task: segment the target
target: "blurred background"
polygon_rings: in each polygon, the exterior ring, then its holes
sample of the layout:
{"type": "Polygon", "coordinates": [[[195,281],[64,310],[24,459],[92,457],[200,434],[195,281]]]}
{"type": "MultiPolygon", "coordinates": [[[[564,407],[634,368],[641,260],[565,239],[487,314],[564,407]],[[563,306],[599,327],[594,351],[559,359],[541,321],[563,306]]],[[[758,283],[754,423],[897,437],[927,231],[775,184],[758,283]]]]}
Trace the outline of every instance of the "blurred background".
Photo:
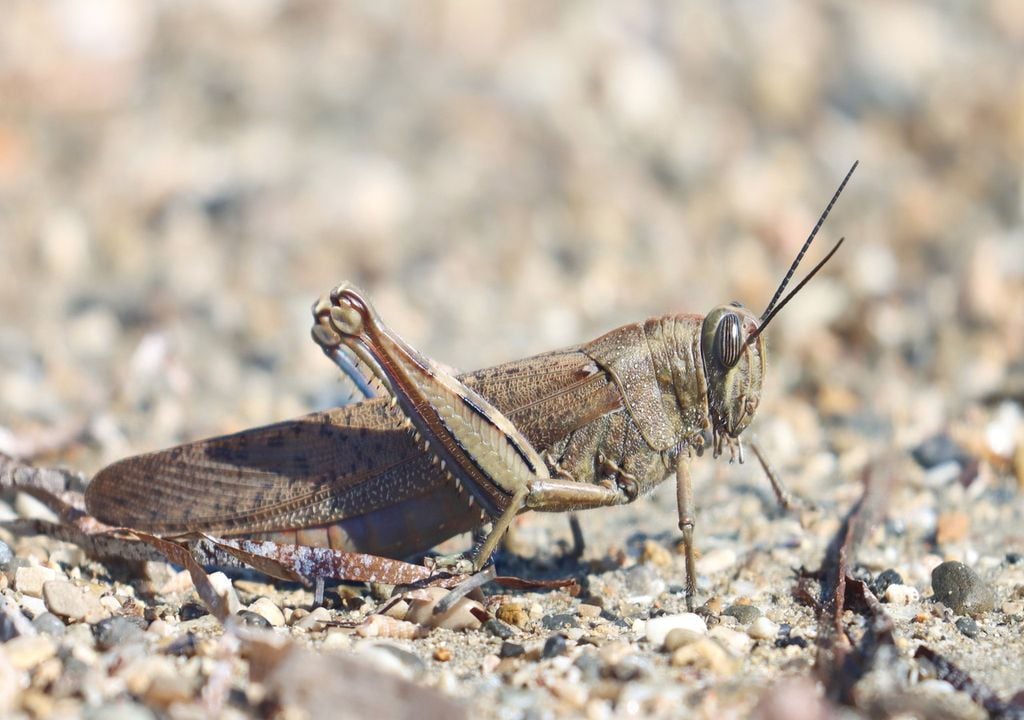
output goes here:
{"type": "Polygon", "coordinates": [[[422,352],[466,370],[588,340],[617,325],[662,313],[696,312],[736,298],[759,313],[849,165],[862,163],[808,258],[808,267],[842,234],[849,242],[773,326],[767,391],[755,426],[782,464],[797,465],[824,447],[852,468],[878,446],[912,447],[939,431],[1011,465],[1021,446],[1020,398],[1024,393],[1024,186],[1024,5],[1010,0],[981,3],[860,2],[572,3],[352,2],[245,0],[161,3],[124,0],[20,0],[5,4],[0,45],[0,448],[33,455],[57,447],[61,458],[89,472],[118,456],[281,419],[342,402],[346,387],[309,338],[311,302],[344,278],[362,285],[392,326],[422,352]]]}

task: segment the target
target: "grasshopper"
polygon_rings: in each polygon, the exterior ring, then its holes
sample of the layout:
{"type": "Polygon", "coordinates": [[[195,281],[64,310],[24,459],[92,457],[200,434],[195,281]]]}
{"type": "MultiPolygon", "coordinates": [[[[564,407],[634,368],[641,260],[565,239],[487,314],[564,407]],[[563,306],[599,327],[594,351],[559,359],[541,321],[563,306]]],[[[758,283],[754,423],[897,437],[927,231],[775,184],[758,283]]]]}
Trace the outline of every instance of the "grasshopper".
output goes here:
{"type": "Polygon", "coordinates": [[[694,563],[694,505],[689,462],[710,443],[715,458],[727,450],[731,459],[744,460],[740,437],[757,412],[767,361],[764,332],[769,323],[838,250],[843,238],[784,299],[786,286],[855,169],[854,163],[819,219],[761,317],[736,302],[719,306],[703,317],[691,314],[668,315],[617,328],[590,342],[459,376],[414,349],[391,330],[357,288],[344,282],[313,305],[313,339],[362,389],[368,400],[304,417],[121,460],[100,471],[86,489],[87,509],[101,521],[164,536],[196,531],[396,557],[418,554],[455,535],[491,526],[471,556],[472,569],[481,570],[515,517],[526,510],[561,512],[628,504],[675,473],[679,519],[685,549],[687,605],[692,608],[696,582],[694,563]]]}

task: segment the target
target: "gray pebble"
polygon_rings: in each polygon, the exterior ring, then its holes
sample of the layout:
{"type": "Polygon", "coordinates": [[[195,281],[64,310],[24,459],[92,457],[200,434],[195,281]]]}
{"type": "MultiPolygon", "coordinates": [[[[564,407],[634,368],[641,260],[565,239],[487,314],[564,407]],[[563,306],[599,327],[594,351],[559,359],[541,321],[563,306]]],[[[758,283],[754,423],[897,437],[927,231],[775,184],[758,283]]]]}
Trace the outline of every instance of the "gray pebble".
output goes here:
{"type": "Polygon", "coordinates": [[[14,558],[13,552],[9,545],[0,540],[0,571],[6,572],[14,558]]]}
{"type": "Polygon", "coordinates": [[[761,611],[758,607],[748,604],[735,604],[727,607],[722,614],[734,617],[741,625],[748,625],[762,615],[761,611]]]}
{"type": "Polygon", "coordinates": [[[995,602],[994,592],[972,569],[960,562],[951,561],[942,563],[932,571],[932,585],[935,599],[951,608],[957,613],[968,614],[981,613],[992,609],[995,602]]]}
{"type": "Polygon", "coordinates": [[[63,621],[52,613],[46,612],[40,614],[32,620],[32,625],[40,632],[59,637],[64,635],[66,631],[66,627],[63,621]]]}
{"type": "Polygon", "coordinates": [[[952,440],[948,435],[940,434],[926,440],[911,451],[913,458],[923,469],[927,470],[943,464],[953,462],[963,465],[970,459],[969,454],[952,440]]]}
{"type": "Polygon", "coordinates": [[[960,617],[955,622],[957,629],[965,636],[973,639],[977,637],[979,633],[979,628],[975,620],[969,617],[960,617]]]}
{"type": "Polygon", "coordinates": [[[525,649],[523,645],[505,641],[507,642],[503,642],[499,650],[498,655],[501,658],[517,657],[522,655],[525,653],[525,649]]]}
{"type": "Polygon", "coordinates": [[[567,651],[566,636],[559,633],[548,637],[543,647],[542,654],[542,658],[549,659],[563,654],[567,651]]]}
{"type": "Polygon", "coordinates": [[[628,568],[624,573],[624,578],[627,591],[629,595],[638,596],[656,596],[665,590],[666,584],[651,565],[641,564],[628,568]]]}
{"type": "Polygon", "coordinates": [[[567,628],[575,628],[579,626],[578,620],[575,614],[563,613],[565,614],[553,614],[545,616],[542,620],[542,624],[545,629],[552,630],[557,630],[567,628]]]}
{"type": "Polygon", "coordinates": [[[125,617],[117,616],[102,620],[93,627],[93,631],[97,644],[101,650],[107,650],[128,642],[141,639],[143,635],[142,631],[136,623],[125,617]]]}
{"type": "Polygon", "coordinates": [[[0,614],[0,643],[6,642],[11,639],[18,636],[19,634],[14,622],[12,620],[5,612],[4,614],[0,614]]]}
{"type": "Polygon", "coordinates": [[[88,720],[154,720],[155,716],[149,709],[142,705],[128,701],[120,701],[102,705],[86,710],[84,717],[88,720]]]}
{"type": "Polygon", "coordinates": [[[186,621],[196,619],[205,616],[209,614],[208,610],[201,604],[193,602],[187,602],[180,607],[179,616],[182,621],[186,621]]]}
{"type": "Polygon", "coordinates": [[[595,683],[600,677],[603,664],[601,660],[594,651],[581,653],[575,660],[573,664],[580,670],[583,680],[590,683],[595,683]]]}
{"type": "Polygon", "coordinates": [[[515,628],[509,624],[495,618],[492,618],[484,623],[483,628],[492,635],[500,639],[507,640],[515,636],[516,632],[515,628]]]}
{"type": "Polygon", "coordinates": [[[890,585],[899,584],[903,584],[903,578],[898,572],[892,569],[886,569],[881,572],[871,581],[869,585],[872,592],[877,598],[882,598],[885,592],[890,585]]]}
{"type": "Polygon", "coordinates": [[[267,619],[258,613],[248,610],[241,610],[236,613],[236,617],[241,621],[243,625],[266,629],[270,629],[273,627],[267,619]]]}

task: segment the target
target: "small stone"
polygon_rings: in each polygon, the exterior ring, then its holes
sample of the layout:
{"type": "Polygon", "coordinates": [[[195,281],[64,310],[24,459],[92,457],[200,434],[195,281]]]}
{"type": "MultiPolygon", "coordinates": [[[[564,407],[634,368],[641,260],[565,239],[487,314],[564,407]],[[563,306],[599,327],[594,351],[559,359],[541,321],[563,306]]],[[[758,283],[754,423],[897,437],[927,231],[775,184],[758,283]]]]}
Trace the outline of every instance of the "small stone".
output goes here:
{"type": "Polygon", "coordinates": [[[495,614],[496,618],[501,621],[510,625],[520,628],[525,627],[529,620],[529,615],[524,607],[517,603],[502,603],[498,608],[495,614]]]}
{"type": "Polygon", "coordinates": [[[742,656],[746,654],[754,641],[745,633],[718,625],[710,629],[708,636],[717,641],[731,653],[736,656],[742,656]]]}
{"type": "Polygon", "coordinates": [[[483,623],[479,617],[485,615],[482,604],[466,597],[461,598],[445,613],[439,614],[434,611],[441,600],[447,597],[449,591],[443,588],[431,587],[404,593],[404,596],[409,604],[409,608],[404,619],[428,628],[439,628],[462,631],[479,629],[483,623]]]}
{"type": "Polygon", "coordinates": [[[689,629],[681,628],[673,628],[666,636],[663,645],[664,649],[670,653],[683,646],[694,642],[705,636],[702,634],[689,629]]]}
{"type": "Polygon", "coordinates": [[[202,604],[190,601],[183,604],[180,609],[179,614],[180,620],[185,621],[194,620],[208,615],[209,611],[202,604]]]}
{"type": "Polygon", "coordinates": [[[42,597],[43,583],[54,580],[58,577],[56,571],[47,567],[36,565],[18,567],[15,572],[14,588],[23,594],[38,598],[42,597]]]}
{"type": "Polygon", "coordinates": [[[723,612],[724,615],[734,617],[741,625],[748,625],[761,616],[762,614],[760,609],[754,605],[741,603],[728,606],[723,612]]]}
{"type": "Polygon", "coordinates": [[[541,656],[544,659],[548,659],[565,654],[567,649],[566,636],[560,633],[548,637],[544,644],[541,656]]]}
{"type": "Polygon", "coordinates": [[[8,569],[14,558],[14,554],[9,545],[2,541],[0,541],[0,572],[6,572],[8,569]]]}
{"type": "Polygon", "coordinates": [[[1024,602],[1011,600],[1003,603],[1000,609],[1006,615],[1011,616],[1021,614],[1024,610],[1024,602]]]}
{"type": "Polygon", "coordinates": [[[693,643],[677,649],[672,655],[671,662],[672,666],[683,667],[692,666],[707,669],[719,675],[728,675],[734,672],[738,664],[720,644],[709,638],[705,637],[693,643]]]}
{"type": "Polygon", "coordinates": [[[978,614],[992,609],[995,602],[994,592],[972,569],[960,562],[950,561],[939,564],[932,572],[932,583],[935,599],[961,614],[978,614]]]}
{"type": "Polygon", "coordinates": [[[1015,565],[1021,563],[1024,559],[1024,553],[1012,551],[1006,553],[1005,558],[1006,562],[1011,565],[1015,565]]]}
{"type": "Polygon", "coordinates": [[[243,609],[235,615],[243,625],[256,628],[269,629],[272,627],[271,623],[261,614],[249,610],[243,609]]]}
{"type": "Polygon", "coordinates": [[[600,606],[582,603],[578,606],[577,611],[580,617],[588,619],[594,619],[600,617],[602,610],[600,606]]]}
{"type": "Polygon", "coordinates": [[[969,617],[960,617],[955,621],[955,625],[960,632],[967,637],[974,639],[979,635],[979,628],[975,620],[969,617]]]}
{"type": "Polygon", "coordinates": [[[706,622],[698,615],[694,613],[681,613],[683,614],[667,615],[648,620],[644,630],[646,639],[652,646],[660,648],[664,645],[665,639],[670,631],[677,628],[686,629],[704,636],[707,632],[706,622]]]}
{"type": "Polygon", "coordinates": [[[729,548],[717,548],[697,559],[696,566],[697,572],[704,575],[716,575],[734,566],[737,561],[737,556],[735,551],[729,548]]]}
{"type": "Polygon", "coordinates": [[[302,616],[293,626],[309,631],[317,631],[322,630],[326,627],[326,623],[332,619],[330,611],[326,608],[321,606],[314,609],[307,614],[302,616]]]}
{"type": "Polygon", "coordinates": [[[671,565],[672,561],[671,553],[662,545],[650,539],[644,540],[641,556],[641,562],[664,567],[671,565]]]}
{"type": "Polygon", "coordinates": [[[124,617],[112,617],[100,621],[94,625],[93,631],[98,647],[104,651],[131,641],[140,640],[143,636],[143,632],[136,623],[124,617]]]}
{"type": "Polygon", "coordinates": [[[897,583],[893,583],[887,587],[882,597],[883,602],[896,605],[907,605],[918,602],[920,598],[919,592],[912,586],[897,583]]]}
{"type": "Polygon", "coordinates": [[[562,613],[560,614],[553,614],[546,616],[542,619],[542,624],[545,629],[552,630],[556,630],[572,628],[578,628],[579,624],[576,616],[568,613],[562,613]]]}
{"type": "Polygon", "coordinates": [[[195,679],[176,673],[174,674],[159,674],[154,677],[145,693],[144,698],[147,704],[165,708],[175,703],[187,702],[192,699],[195,689],[195,679]]]}
{"type": "Polygon", "coordinates": [[[887,588],[893,584],[903,584],[903,578],[898,572],[892,569],[886,569],[877,575],[870,584],[870,588],[873,594],[878,598],[882,598],[887,588]]]}
{"type": "Polygon", "coordinates": [[[940,434],[926,440],[911,450],[911,454],[914,459],[923,469],[928,470],[947,463],[965,464],[970,458],[969,454],[957,444],[946,434],[940,434]]]}
{"type": "Polygon", "coordinates": [[[970,518],[966,513],[958,511],[953,511],[940,514],[937,520],[936,531],[936,541],[939,545],[959,542],[967,536],[970,526],[970,518]]]}
{"type": "Polygon", "coordinates": [[[38,632],[43,633],[57,637],[63,636],[66,632],[66,627],[63,621],[51,612],[46,612],[39,615],[32,620],[32,624],[38,632]]]}
{"type": "Polygon", "coordinates": [[[265,597],[261,597],[248,606],[248,610],[261,616],[273,627],[280,627],[285,624],[284,615],[280,608],[271,600],[265,597]]]}
{"type": "Polygon", "coordinates": [[[31,670],[48,659],[55,656],[58,647],[50,636],[40,634],[14,637],[6,642],[3,646],[3,652],[10,664],[19,670],[31,670]]]}
{"type": "Polygon", "coordinates": [[[747,629],[748,635],[755,640],[771,640],[776,638],[779,633],[779,626],[775,623],[766,617],[762,616],[753,621],[747,629]]]}
{"type": "Polygon", "coordinates": [[[215,572],[208,575],[209,580],[217,594],[226,597],[228,612],[233,615],[237,614],[241,607],[240,601],[230,579],[222,572],[215,572]]]}
{"type": "Polygon", "coordinates": [[[525,652],[525,649],[523,645],[506,641],[502,643],[501,647],[498,654],[499,658],[509,658],[522,656],[525,652]]]}
{"type": "Polygon", "coordinates": [[[84,716],[87,720],[154,720],[155,716],[149,709],[142,705],[128,701],[117,701],[86,709],[84,716]]]}
{"type": "Polygon", "coordinates": [[[101,604],[99,597],[86,588],[78,586],[68,580],[51,580],[43,584],[43,599],[49,611],[59,616],[76,621],[83,621],[92,624],[110,616],[110,612],[101,604]]]}
{"type": "Polygon", "coordinates": [[[507,623],[496,618],[492,618],[485,622],[483,627],[489,633],[497,638],[506,640],[514,637],[517,633],[516,629],[507,623]]]}
{"type": "Polygon", "coordinates": [[[628,594],[633,597],[656,597],[665,591],[666,585],[652,565],[639,564],[624,570],[624,580],[628,594]]]}

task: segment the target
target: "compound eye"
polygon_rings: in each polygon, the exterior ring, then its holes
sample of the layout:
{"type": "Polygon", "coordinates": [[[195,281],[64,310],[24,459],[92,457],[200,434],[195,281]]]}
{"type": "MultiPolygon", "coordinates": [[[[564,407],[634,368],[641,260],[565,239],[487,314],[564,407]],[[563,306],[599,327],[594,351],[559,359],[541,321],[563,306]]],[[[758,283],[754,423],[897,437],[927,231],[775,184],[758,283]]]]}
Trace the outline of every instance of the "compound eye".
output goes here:
{"type": "Polygon", "coordinates": [[[734,313],[725,313],[717,325],[714,341],[714,353],[719,362],[726,368],[732,368],[739,359],[743,346],[740,318],[734,313]]]}

